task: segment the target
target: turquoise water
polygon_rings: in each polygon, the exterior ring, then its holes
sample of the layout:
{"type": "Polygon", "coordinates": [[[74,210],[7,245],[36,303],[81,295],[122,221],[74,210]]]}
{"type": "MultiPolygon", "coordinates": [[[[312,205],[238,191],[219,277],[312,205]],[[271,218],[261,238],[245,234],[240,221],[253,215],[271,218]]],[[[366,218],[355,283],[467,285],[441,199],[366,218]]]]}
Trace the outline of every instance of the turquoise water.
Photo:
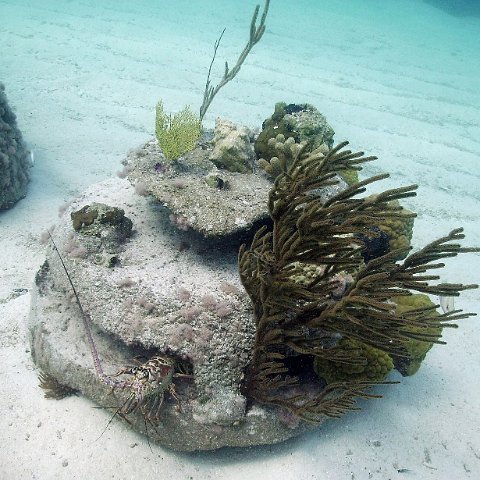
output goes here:
{"type": "Polygon", "coordinates": [[[480,17],[480,3],[475,0],[457,0],[454,2],[447,0],[424,0],[429,4],[433,6],[437,7],[454,16],[461,17],[480,17]]]}
{"type": "MultiPolygon", "coordinates": [[[[214,101],[203,123],[212,127],[217,116],[258,128],[278,101],[312,103],[329,119],[339,141],[348,139],[354,148],[380,157],[366,173],[391,172],[384,188],[413,183],[420,184],[418,197],[405,203],[417,213],[414,243],[418,247],[458,226],[465,227],[469,244],[480,244],[480,2],[429,0],[331,0],[272,0],[264,37],[248,57],[237,78],[225,87],[214,101]]],[[[2,246],[23,248],[24,262],[7,259],[3,269],[16,272],[18,285],[31,278],[39,259],[32,252],[31,240],[57,219],[57,207],[91,184],[115,175],[126,152],[153,137],[154,109],[159,98],[172,113],[188,104],[199,109],[215,40],[226,26],[212,75],[214,84],[222,77],[224,59],[233,65],[245,42],[255,1],[212,0],[142,1],[0,1],[0,77],[25,138],[34,153],[35,161],[28,197],[1,217],[2,246]]],[[[272,478],[405,478],[398,470],[405,467],[414,478],[478,478],[480,474],[478,421],[479,336],[476,320],[469,319],[459,332],[448,333],[448,346],[434,351],[428,358],[427,366],[380,402],[366,406],[364,415],[357,414],[285,445],[248,452],[234,452],[178,459],[172,453],[122,450],[126,463],[137,464],[145,475],[160,471],[164,478],[244,478],[248,475],[272,478]]],[[[471,255],[448,264],[444,280],[480,283],[480,255],[471,255]]],[[[24,465],[42,456],[12,441],[2,453],[8,474],[16,471],[7,454],[21,449],[24,465]]],[[[102,443],[119,462],[116,448],[136,442],[129,432],[117,426],[110,444],[102,443]]],[[[84,453],[80,444],[72,443],[76,460],[69,462],[87,470],[98,451],[93,448],[84,453]]],[[[468,311],[480,311],[479,290],[466,292],[457,304],[468,311]]],[[[102,478],[124,478],[115,464],[102,467],[102,478]]],[[[38,478],[52,478],[42,466],[38,478]]]]}

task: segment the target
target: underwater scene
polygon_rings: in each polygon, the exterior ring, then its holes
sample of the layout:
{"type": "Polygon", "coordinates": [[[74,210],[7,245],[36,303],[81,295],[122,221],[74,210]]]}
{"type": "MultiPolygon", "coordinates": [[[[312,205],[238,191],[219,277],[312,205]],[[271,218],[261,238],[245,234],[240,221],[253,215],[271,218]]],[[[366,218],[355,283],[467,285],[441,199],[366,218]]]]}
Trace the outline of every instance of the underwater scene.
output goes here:
{"type": "Polygon", "coordinates": [[[480,326],[480,59],[480,1],[431,0],[216,0],[62,1],[0,0],[0,292],[1,428],[0,478],[28,479],[323,479],[480,479],[480,326]]]}

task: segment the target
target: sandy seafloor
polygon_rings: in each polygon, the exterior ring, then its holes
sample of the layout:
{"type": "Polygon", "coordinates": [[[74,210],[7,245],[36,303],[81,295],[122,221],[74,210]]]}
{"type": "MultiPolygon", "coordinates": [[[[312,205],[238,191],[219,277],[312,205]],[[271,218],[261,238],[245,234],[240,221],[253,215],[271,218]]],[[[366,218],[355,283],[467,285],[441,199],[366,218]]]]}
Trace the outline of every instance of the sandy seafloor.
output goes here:
{"type": "MultiPolygon", "coordinates": [[[[99,437],[111,416],[80,396],[57,401],[43,399],[29,351],[25,327],[34,275],[44,259],[44,247],[38,241],[40,233],[57,220],[58,207],[91,184],[115,175],[126,152],[152,137],[155,103],[161,98],[169,111],[177,111],[187,104],[199,107],[214,42],[224,26],[228,27],[218,53],[213,82],[221,76],[225,58],[232,64],[244,45],[255,0],[96,1],[0,0],[0,75],[24,136],[36,156],[28,196],[12,209],[0,214],[0,479],[120,479],[143,478],[176,479],[475,479],[480,478],[480,326],[478,317],[462,321],[461,329],[446,331],[447,346],[433,349],[417,376],[401,379],[401,385],[383,388],[384,399],[360,403],[363,410],[329,422],[306,435],[280,445],[182,455],[148,443],[117,420],[99,437]]],[[[383,186],[420,183],[419,197],[404,203],[417,212],[414,245],[418,247],[458,226],[465,226],[469,244],[480,244],[480,17],[454,15],[419,0],[346,0],[312,1],[272,0],[266,35],[247,60],[238,77],[218,94],[204,122],[209,127],[219,115],[252,127],[259,126],[277,101],[312,103],[322,111],[336,131],[336,137],[380,158],[366,173],[390,172],[393,176],[383,186]]],[[[480,255],[462,256],[446,266],[444,280],[480,283],[480,255]]],[[[467,291],[455,304],[467,311],[480,311],[480,291],[467,291]]]]}

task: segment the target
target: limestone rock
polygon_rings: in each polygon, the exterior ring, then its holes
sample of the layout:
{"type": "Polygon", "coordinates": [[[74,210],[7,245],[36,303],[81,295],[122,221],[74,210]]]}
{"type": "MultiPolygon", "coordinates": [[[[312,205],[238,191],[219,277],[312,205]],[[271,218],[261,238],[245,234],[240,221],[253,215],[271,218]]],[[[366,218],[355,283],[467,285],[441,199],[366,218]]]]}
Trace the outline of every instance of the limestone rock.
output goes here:
{"type": "Polygon", "coordinates": [[[269,218],[266,206],[271,183],[263,172],[247,173],[232,172],[218,168],[210,159],[213,147],[210,139],[202,141],[196,149],[174,162],[166,162],[156,141],[151,141],[129,154],[126,159],[124,173],[135,186],[138,192],[151,195],[169,210],[172,220],[182,229],[191,229],[206,237],[215,238],[242,234],[246,231],[255,229],[258,224],[269,218]]]}
{"type": "MultiPolygon", "coordinates": [[[[289,421],[289,417],[280,409],[248,402],[241,390],[243,374],[251,358],[255,332],[251,303],[240,282],[237,270],[237,246],[225,246],[186,231],[177,230],[169,221],[169,211],[152,199],[136,195],[128,180],[113,179],[93,186],[69,207],[52,234],[65,263],[86,312],[91,320],[95,342],[105,373],[112,374],[132,363],[135,356],[149,357],[158,352],[169,356],[193,376],[174,378],[178,402],[167,393],[160,411],[161,422],[154,428],[146,422],[150,440],[177,450],[206,450],[229,446],[246,446],[279,442],[310,428],[302,423],[289,421]],[[122,210],[133,223],[133,235],[126,241],[117,241],[117,263],[108,266],[96,261],[96,245],[91,243],[92,236],[74,229],[70,214],[86,205],[105,204],[122,210]],[[71,255],[69,245],[72,241],[86,252],[83,256],[71,255]],[[182,243],[189,248],[178,248],[182,243]]],[[[96,375],[79,311],[57,254],[49,247],[46,262],[37,275],[29,324],[32,354],[37,365],[61,383],[76,389],[103,406],[122,405],[128,392],[116,391],[114,397],[96,375]]],[[[134,428],[145,433],[145,420],[138,410],[126,417],[134,428]]]]}

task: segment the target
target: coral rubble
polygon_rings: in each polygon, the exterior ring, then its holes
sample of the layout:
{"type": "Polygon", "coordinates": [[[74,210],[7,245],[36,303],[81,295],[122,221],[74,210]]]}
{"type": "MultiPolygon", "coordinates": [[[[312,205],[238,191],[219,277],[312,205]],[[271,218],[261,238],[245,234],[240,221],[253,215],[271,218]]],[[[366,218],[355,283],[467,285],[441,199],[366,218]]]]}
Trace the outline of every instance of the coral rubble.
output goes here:
{"type": "Polygon", "coordinates": [[[215,127],[213,143],[214,147],[210,155],[210,159],[217,167],[225,169],[231,172],[240,172],[242,173],[251,172],[255,157],[253,146],[250,139],[251,135],[249,129],[243,126],[239,126],[227,120],[217,118],[215,127]]]}

